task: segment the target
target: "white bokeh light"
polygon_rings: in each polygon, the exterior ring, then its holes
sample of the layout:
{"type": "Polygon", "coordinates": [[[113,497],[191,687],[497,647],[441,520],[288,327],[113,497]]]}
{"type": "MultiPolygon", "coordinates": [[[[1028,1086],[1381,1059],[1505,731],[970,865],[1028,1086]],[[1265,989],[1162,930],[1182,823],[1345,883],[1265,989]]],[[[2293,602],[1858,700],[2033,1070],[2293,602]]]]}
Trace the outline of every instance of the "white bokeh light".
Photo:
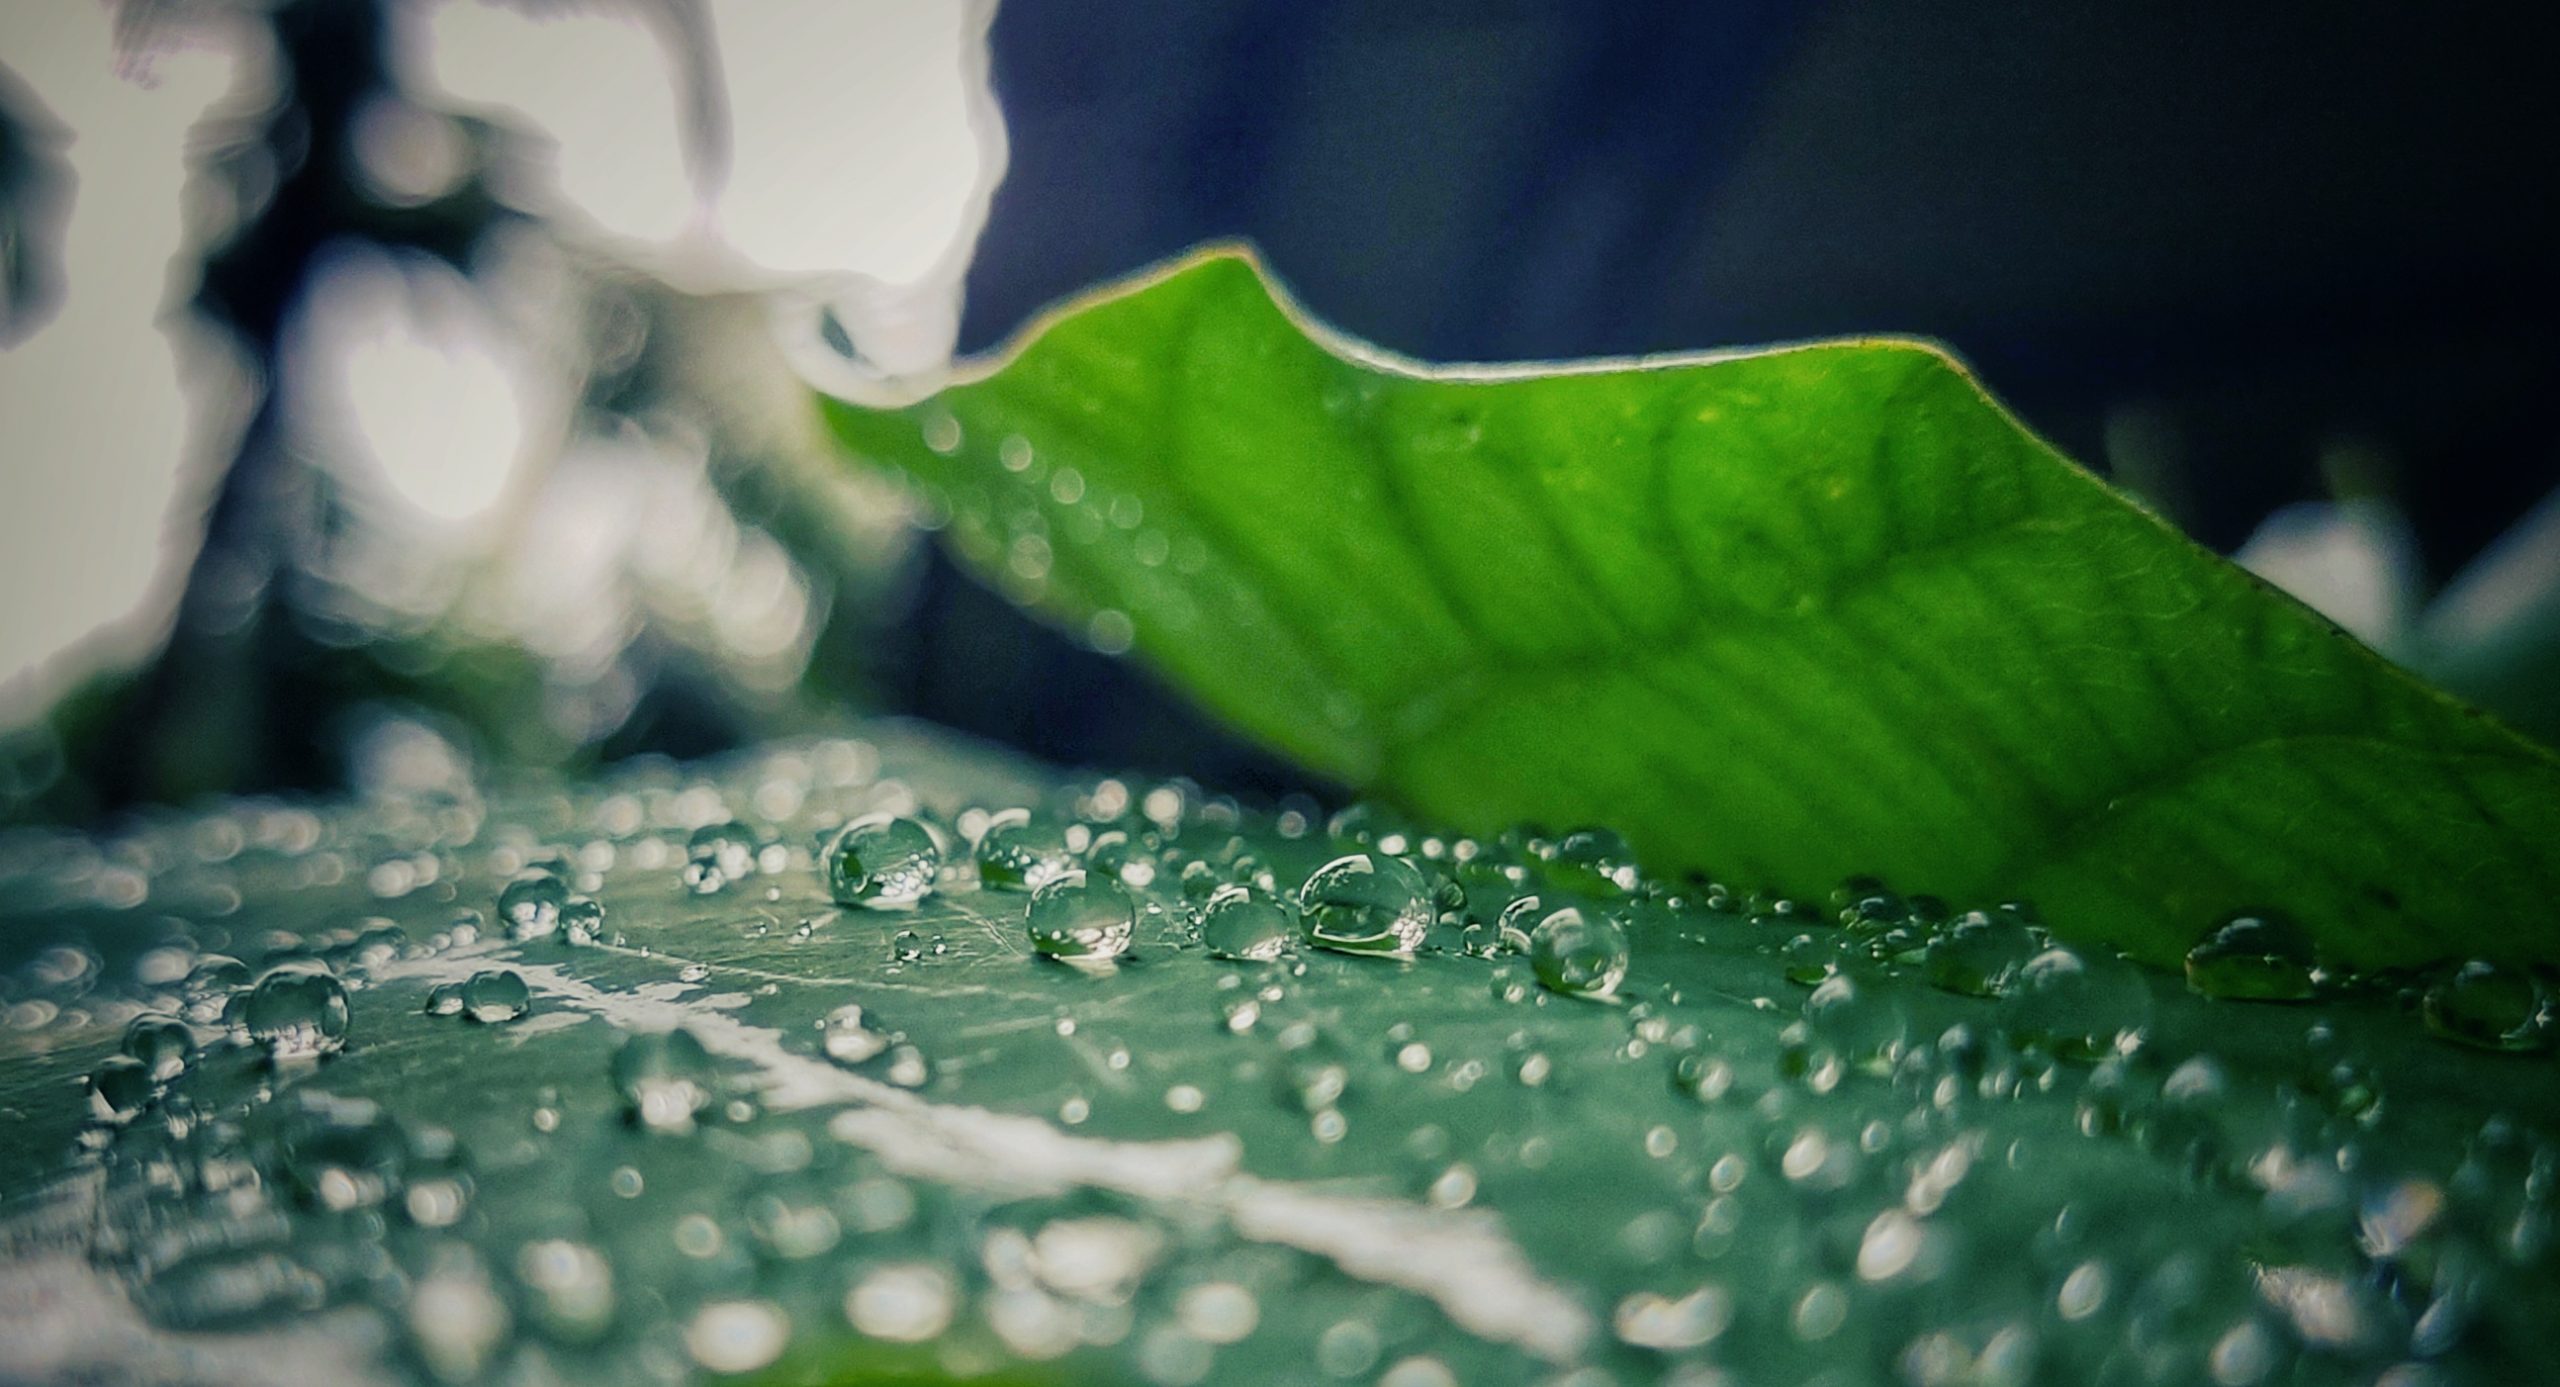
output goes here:
{"type": "Polygon", "coordinates": [[[349,484],[402,503],[410,514],[373,517],[398,526],[402,519],[465,527],[497,505],[522,463],[558,449],[567,393],[528,354],[476,285],[439,261],[352,248],[333,255],[317,269],[285,338],[285,376],[297,435],[320,447],[349,484]]]}
{"type": "Polygon", "coordinates": [[[809,336],[819,306],[835,310],[878,375],[927,377],[946,365],[956,340],[960,284],[1006,152],[988,75],[986,40],[993,0],[924,4],[892,0],[707,0],[700,76],[711,84],[708,158],[689,157],[688,68],[674,53],[691,40],[637,7],[531,11],[474,0],[418,0],[403,31],[404,78],[424,99],[491,116],[540,137],[541,163],[513,192],[620,258],[690,292],[779,291],[789,336],[809,336]]]}
{"type": "Polygon", "coordinates": [[[241,369],[212,334],[175,315],[192,279],[172,276],[173,263],[191,251],[187,193],[205,122],[267,100],[272,66],[254,25],[207,16],[132,81],[118,63],[111,12],[97,3],[0,5],[0,57],[70,136],[63,151],[76,181],[62,243],[66,291],[56,317],[0,357],[0,415],[9,429],[11,503],[0,509],[0,590],[12,594],[0,621],[0,722],[33,714],[90,664],[137,656],[163,625],[195,536],[192,516],[172,520],[190,462],[226,456],[248,395],[241,369]]]}

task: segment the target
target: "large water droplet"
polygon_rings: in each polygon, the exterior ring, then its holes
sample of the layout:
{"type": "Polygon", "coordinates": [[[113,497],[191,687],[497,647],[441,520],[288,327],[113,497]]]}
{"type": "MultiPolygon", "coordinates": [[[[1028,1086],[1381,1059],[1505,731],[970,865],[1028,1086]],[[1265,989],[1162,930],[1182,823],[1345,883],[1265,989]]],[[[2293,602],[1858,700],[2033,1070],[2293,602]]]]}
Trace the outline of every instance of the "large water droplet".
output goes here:
{"type": "Polygon", "coordinates": [[[831,896],[841,905],[892,908],[911,906],[931,892],[940,868],[940,853],[930,831],[914,820],[882,814],[856,820],[840,832],[825,852],[825,876],[831,896]]]}
{"type": "Polygon", "coordinates": [[[1429,884],[1415,868],[1396,857],[1360,852],[1335,859],[1311,874],[1301,889],[1298,902],[1309,940],[1322,947],[1350,953],[1408,955],[1423,941],[1435,917],[1434,900],[1429,884]]]}
{"type": "Polygon", "coordinates": [[[562,909],[570,895],[567,883],[549,871],[529,871],[511,880],[498,897],[497,906],[499,917],[511,939],[525,941],[549,937],[560,928],[562,909]]]}
{"type": "Polygon", "coordinates": [[[687,842],[687,861],[680,877],[687,889],[697,894],[713,894],[756,873],[764,843],[752,829],[734,820],[706,825],[695,830],[687,842]]]}
{"type": "Polygon", "coordinates": [[[531,994],[525,979],[516,971],[503,969],[478,972],[462,985],[459,998],[461,1009],[474,1021],[491,1024],[515,1021],[531,1011],[531,994]]]}
{"type": "Polygon", "coordinates": [[[1932,986],[1961,995],[1993,997],[2006,995],[2014,988],[2021,970],[2043,947],[2034,929],[2008,912],[1968,912],[1935,934],[1926,945],[1922,973],[1932,986]]]}
{"type": "Polygon", "coordinates": [[[176,1019],[163,1015],[146,1015],[135,1018],[127,1027],[121,1045],[122,1052],[142,1062],[155,1082],[165,1083],[177,1077],[187,1066],[194,1053],[193,1038],[187,1027],[176,1019]]]}
{"type": "Polygon", "coordinates": [[[1242,885],[1229,885],[1212,894],[1200,916],[1201,942],[1210,954],[1221,959],[1251,962],[1271,962],[1285,953],[1298,933],[1297,923],[1286,903],[1242,885]]]}
{"type": "Polygon", "coordinates": [[[90,1114],[97,1122],[120,1127],[137,1116],[156,1094],[158,1087],[147,1064],[129,1054],[107,1057],[90,1076],[88,1089],[90,1114]]]}
{"type": "Polygon", "coordinates": [[[1127,891],[1109,877],[1078,871],[1054,879],[1034,891],[1025,914],[1031,945],[1043,955],[1067,961],[1098,961],[1111,959],[1125,951],[1134,932],[1135,906],[1127,891]]]}
{"type": "Polygon", "coordinates": [[[2137,1044],[2149,1020],[2149,993],[2134,966],[2114,956],[2055,947],[2038,954],[2021,967],[2011,1017],[2012,1028],[2021,1040],[2042,1045],[2057,1057],[2082,1061],[2095,1060],[2137,1044]]]}
{"type": "Polygon", "coordinates": [[[2422,1015],[2429,1030],[2440,1037],[2479,1048],[2503,1051],[2531,1051],[2547,1044],[2547,1020],[2540,990],[2525,970],[2487,960],[2467,961],[2429,987],[2422,998],[2422,1015]]]}
{"type": "Polygon", "coordinates": [[[1611,916],[1567,906],[1549,913],[1531,930],[1531,963],[1540,982],[1552,991],[1569,996],[1602,997],[1612,995],[1625,977],[1631,957],[1625,928],[1611,916]]]}
{"type": "Polygon", "coordinates": [[[1076,859],[1060,826],[1044,817],[1035,818],[1029,809],[1015,808],[993,814],[979,838],[975,854],[982,886],[990,889],[1032,891],[1076,868],[1076,859]]]}
{"type": "Polygon", "coordinates": [[[2200,995],[2221,999],[2276,1001],[2302,1001],[2314,997],[2317,965],[2314,946],[2309,936],[2288,918],[2271,912],[2253,911],[2229,917],[2188,952],[2183,965],[2190,988],[2200,995]]]}
{"type": "Polygon", "coordinates": [[[709,1055],[698,1038],[686,1029],[635,1034],[628,1036],[612,1057],[612,1079],[624,1102],[626,1114],[644,1129],[665,1134],[683,1134],[692,1131],[696,1117],[712,1102],[714,1069],[709,1055]]]}
{"type": "Polygon", "coordinates": [[[309,960],[293,960],[268,968],[249,993],[240,1018],[250,1040],[266,1046],[271,1057],[280,1061],[311,1059],[334,1053],[343,1047],[351,1016],[345,989],[325,965],[309,960]]]}

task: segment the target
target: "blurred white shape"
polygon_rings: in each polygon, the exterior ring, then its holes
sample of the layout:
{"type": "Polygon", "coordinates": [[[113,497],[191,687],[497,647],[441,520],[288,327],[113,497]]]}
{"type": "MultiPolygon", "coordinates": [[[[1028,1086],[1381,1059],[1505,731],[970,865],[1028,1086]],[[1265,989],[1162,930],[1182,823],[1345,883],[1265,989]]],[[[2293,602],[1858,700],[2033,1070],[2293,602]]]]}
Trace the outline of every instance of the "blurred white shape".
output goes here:
{"type": "Polygon", "coordinates": [[[2560,628],[2560,492],[2554,490],[2456,576],[2426,613],[2421,629],[2427,645],[2437,650],[2458,651],[2495,645],[2531,631],[2547,642],[2560,628]]]}
{"type": "Polygon", "coordinates": [[[864,358],[868,371],[838,383],[856,391],[883,378],[928,380],[946,366],[956,340],[960,283],[1006,158],[1003,131],[989,79],[986,38],[994,0],[706,0],[699,9],[707,34],[689,35],[659,7],[609,5],[532,11],[475,0],[417,0],[401,46],[404,78],[423,98],[488,112],[544,137],[550,149],[549,176],[514,194],[587,233],[611,253],[690,292],[774,292],[783,334],[804,368],[842,370],[812,357],[821,310],[832,310],[864,358]]]}
{"type": "Polygon", "coordinates": [[[11,504],[0,508],[0,591],[11,594],[0,628],[0,723],[35,714],[90,664],[137,655],[163,624],[194,540],[192,520],[169,521],[189,463],[226,456],[248,394],[241,366],[205,331],[164,319],[192,282],[171,280],[172,259],[190,251],[188,179],[200,171],[200,126],[264,104],[272,90],[272,62],[257,24],[214,7],[197,13],[137,81],[120,74],[109,7],[91,3],[0,5],[0,56],[72,138],[65,153],[77,180],[63,242],[66,294],[56,317],[0,359],[0,416],[9,427],[11,504]]]}
{"type": "Polygon", "coordinates": [[[370,194],[384,203],[397,206],[419,206],[455,191],[469,171],[467,145],[453,121],[442,113],[427,110],[387,93],[370,98],[356,114],[350,132],[359,167],[370,194]]]}
{"type": "Polygon", "coordinates": [[[669,247],[691,229],[698,208],[694,182],[687,168],[677,73],[658,37],[645,28],[641,6],[548,7],[537,12],[468,0],[431,4],[403,34],[402,55],[413,88],[466,109],[485,108],[544,138],[550,147],[547,188],[516,190],[555,204],[545,210],[578,218],[603,239],[657,250],[669,247]]]}
{"type": "Polygon", "coordinates": [[[2358,498],[2339,501],[2299,503],[2279,509],[2263,522],[2234,556],[2236,562],[2294,596],[2363,641],[2387,654],[2402,655],[2420,581],[2413,537],[2399,509],[2381,500],[2358,498]]]}
{"type": "Polygon", "coordinates": [[[565,426],[567,386],[542,369],[472,281],[437,260],[353,245],[326,253],[286,329],[282,386],[298,437],[321,450],[368,519],[414,530],[418,521],[461,527],[486,515],[524,462],[556,450],[565,426]],[[364,503],[385,498],[405,504],[406,513],[364,503]]]}

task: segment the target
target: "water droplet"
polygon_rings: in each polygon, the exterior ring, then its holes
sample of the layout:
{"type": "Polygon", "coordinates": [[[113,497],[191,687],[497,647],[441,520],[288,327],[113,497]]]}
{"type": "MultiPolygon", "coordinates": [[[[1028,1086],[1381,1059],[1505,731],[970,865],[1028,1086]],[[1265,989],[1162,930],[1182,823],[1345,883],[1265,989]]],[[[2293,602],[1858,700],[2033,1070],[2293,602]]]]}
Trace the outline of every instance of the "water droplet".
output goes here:
{"type": "Polygon", "coordinates": [[[1421,873],[1397,857],[1361,852],[1334,859],[1309,876],[1298,895],[1308,940],[1322,947],[1350,953],[1409,955],[1426,936],[1435,915],[1433,896],[1421,873]]]}
{"type": "Polygon", "coordinates": [[[121,1051],[144,1065],[154,1082],[165,1083],[177,1077],[187,1067],[194,1053],[193,1037],[185,1025],[174,1018],[163,1015],[144,1015],[133,1019],[123,1035],[121,1051]]]}
{"type": "Polygon", "coordinates": [[[1934,934],[1924,949],[1923,974],[1931,986],[1956,994],[1983,997],[2005,996],[2015,988],[2021,970],[2044,946],[2033,929],[2009,912],[1968,912],[1934,934]]]}
{"type": "Polygon", "coordinates": [[[529,1310],[536,1323],[553,1338],[575,1345],[600,1342],[612,1326],[616,1302],[613,1268],[603,1253],[590,1245],[565,1239],[545,1239],[525,1244],[517,1259],[518,1278],[530,1293],[529,1310]]]}
{"type": "Polygon", "coordinates": [[[2287,917],[2272,912],[2253,911],[2230,916],[2187,953],[2184,964],[2188,984],[2195,993],[2220,1000],[2301,1001],[2314,997],[2318,973],[2315,949],[2311,938],[2287,917]]]}
{"type": "Polygon", "coordinates": [[[1230,884],[1213,893],[1200,915],[1201,943],[1213,957],[1237,961],[1269,962],[1282,957],[1298,934],[1298,926],[1287,903],[1244,886],[1230,884]]]}
{"type": "Polygon", "coordinates": [[[696,895],[718,893],[730,883],[755,875],[764,843],[754,831],[736,820],[704,825],[694,831],[687,843],[687,861],[682,873],[683,884],[696,895]]]}
{"type": "Polygon", "coordinates": [[[424,1008],[427,1014],[439,1016],[459,1015],[464,1009],[461,983],[446,983],[434,986],[428,992],[424,1008]]]}
{"type": "Polygon", "coordinates": [[[714,1075],[710,1057],[698,1038],[686,1029],[638,1033],[628,1036],[614,1054],[611,1067],[612,1080],[625,1105],[626,1114],[646,1130],[668,1134],[690,1133],[697,1116],[712,1102],[714,1075]]]}
{"type": "Polygon", "coordinates": [[[862,1007],[857,1004],[847,1004],[830,1011],[820,1024],[823,1048],[830,1059],[849,1067],[865,1064],[889,1049],[893,1042],[891,1037],[871,1027],[862,1007]]]}
{"type": "Polygon", "coordinates": [[[296,1196],[308,1207],[340,1213],[379,1206],[400,1193],[413,1150],[408,1134],[391,1116],[371,1101],[314,1093],[305,1095],[286,1119],[280,1142],[283,1171],[296,1196]]]}
{"type": "Polygon", "coordinates": [[[187,1019],[202,1024],[211,1024],[223,1020],[225,1010],[234,995],[249,985],[253,975],[247,965],[237,958],[221,954],[205,954],[193,965],[180,988],[187,1000],[184,1012],[187,1019]]]}
{"type": "Polygon", "coordinates": [[[1568,907],[1549,912],[1531,931],[1531,963],[1540,982],[1550,990],[1567,996],[1604,997],[1612,995],[1625,977],[1631,959],[1625,928],[1609,915],[1568,907]]]}
{"type": "MultiPolygon", "coordinates": [[[[717,1374],[742,1374],[766,1367],[781,1355],[790,1338],[790,1320],[779,1306],[764,1300],[716,1301],[700,1308],[685,1327],[684,1340],[688,1352],[702,1368],[717,1374]]],[[[957,424],[951,426],[956,447],[957,424]]]]}
{"type": "Polygon", "coordinates": [[[940,868],[940,854],[931,832],[915,820],[883,814],[858,819],[841,831],[825,851],[826,880],[831,895],[840,905],[891,908],[911,906],[931,892],[940,868]]]}
{"type": "Polygon", "coordinates": [[[2138,1042],[2148,1022],[2149,992],[2134,966],[2110,955],[2055,947],[2037,955],[2022,966],[2012,1001],[2011,1026],[2020,1041],[2042,1045],[2058,1058],[2087,1062],[2118,1052],[2138,1042]]]}
{"type": "Polygon", "coordinates": [[[479,971],[462,985],[460,996],[461,1009],[474,1021],[489,1024],[511,1022],[528,1014],[532,1009],[530,989],[523,976],[511,969],[479,971]]]}
{"type": "Polygon", "coordinates": [[[1113,959],[1125,951],[1135,930],[1135,906],[1127,891],[1111,878],[1084,872],[1071,872],[1034,890],[1025,913],[1032,947],[1047,957],[1068,961],[1097,961],[1113,959]]]}
{"type": "Polygon", "coordinates": [[[605,910],[599,901],[583,895],[569,897],[559,912],[559,935],[568,943],[581,946],[591,945],[602,941],[605,910]]]}
{"type": "Polygon", "coordinates": [[[525,941],[549,937],[559,929],[561,912],[570,894],[567,883],[550,871],[525,872],[508,883],[497,899],[498,914],[511,939],[525,941]]]}
{"type": "Polygon", "coordinates": [[[1077,859],[1069,847],[1062,827],[1044,816],[1035,818],[1029,809],[1013,808],[993,814],[979,838],[975,855],[982,887],[998,890],[1033,891],[1075,869],[1077,859]]]}
{"type": "Polygon", "coordinates": [[[260,976],[241,1011],[241,1022],[251,1041],[264,1045],[273,1059],[280,1061],[311,1059],[335,1053],[343,1047],[351,1015],[344,987],[324,965],[307,959],[276,964],[260,976]]]}
{"type": "Polygon", "coordinates": [[[2428,1030],[2440,1037],[2478,1048],[2503,1051],[2528,1051],[2541,1048],[2548,1040],[2544,1000],[2535,982],[2524,970],[2487,960],[2472,960],[2459,966],[2425,990],[2421,1011],[2428,1030]]]}
{"type": "Polygon", "coordinates": [[[137,1116],[156,1094],[159,1088],[147,1063],[129,1054],[107,1057],[90,1076],[88,1092],[91,1117],[101,1123],[120,1127],[137,1116]]]}
{"type": "Polygon", "coordinates": [[[1608,829],[1585,827],[1568,832],[1555,843],[1549,854],[1548,878],[1562,889],[1607,897],[1621,895],[1634,889],[1640,880],[1631,849],[1621,836],[1608,829]]]}
{"type": "Polygon", "coordinates": [[[876,1267],[862,1276],[845,1297],[846,1320],[866,1337],[896,1343],[916,1343],[931,1340],[946,1331],[954,1316],[956,1293],[950,1277],[941,1268],[927,1263],[899,1263],[876,1267]]]}

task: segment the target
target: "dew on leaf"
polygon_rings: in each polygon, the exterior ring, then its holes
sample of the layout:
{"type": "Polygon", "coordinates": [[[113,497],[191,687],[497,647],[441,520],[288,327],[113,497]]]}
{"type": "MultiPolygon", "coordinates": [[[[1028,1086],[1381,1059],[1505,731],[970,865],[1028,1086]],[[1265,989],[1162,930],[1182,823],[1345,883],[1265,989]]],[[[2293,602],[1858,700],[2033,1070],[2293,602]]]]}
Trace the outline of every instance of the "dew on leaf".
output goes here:
{"type": "Polygon", "coordinates": [[[1347,953],[1408,955],[1424,940],[1436,914],[1430,887],[1418,870],[1398,857],[1375,853],[1356,853],[1334,859],[1310,874],[1299,893],[1300,912],[1310,943],[1347,953]]]}
{"type": "Polygon", "coordinates": [[[1281,957],[1298,937],[1298,926],[1287,903],[1245,885],[1227,885],[1214,892],[1200,911],[1200,943],[1213,957],[1234,961],[1271,962],[1281,957]]]}
{"type": "Polygon", "coordinates": [[[524,941],[547,938],[559,930],[561,913],[570,895],[569,887],[562,878],[548,871],[534,870],[518,875],[503,888],[497,900],[498,916],[511,940],[524,941]]]}
{"type": "Polygon", "coordinates": [[[141,1062],[155,1083],[167,1083],[184,1071],[193,1057],[195,1047],[192,1035],[183,1023],[170,1016],[147,1014],[135,1018],[126,1028],[120,1046],[123,1053],[141,1062]]]}
{"type": "Polygon", "coordinates": [[[137,1117],[156,1095],[159,1087],[145,1061],[130,1055],[120,1054],[107,1057],[90,1075],[88,1082],[89,1114],[96,1122],[119,1127],[137,1117]]]}
{"type": "Polygon", "coordinates": [[[2504,1051],[2527,1051],[2543,1048],[2549,1041],[2545,999],[2533,978],[2521,968],[2477,958],[2459,965],[2429,986],[2422,997],[2422,1014],[2427,1028],[2437,1036],[2476,1048],[2504,1051]]]}
{"type": "Polygon", "coordinates": [[[1626,975],[1630,962],[1630,948],[1625,928],[1611,915],[1567,906],[1544,915],[1530,932],[1530,959],[1540,983],[1558,994],[1580,997],[1608,997],[1614,994],[1626,975]]]}
{"type": "Polygon", "coordinates": [[[265,1047],[271,1058],[280,1061],[306,1060],[333,1054],[343,1048],[351,1017],[346,989],[325,966],[315,961],[290,961],[268,968],[248,993],[239,1020],[249,1040],[265,1047]]]}
{"type": "Polygon", "coordinates": [[[978,838],[974,854],[982,888],[1030,892],[1076,868],[1076,859],[1061,824],[1020,807],[993,813],[978,838]]]}
{"type": "Polygon", "coordinates": [[[479,971],[462,984],[459,997],[460,1009],[472,1020],[486,1024],[496,1024],[514,1021],[528,1014],[532,1008],[530,989],[522,974],[510,969],[479,971]]]}
{"type": "Polygon", "coordinates": [[[611,1061],[611,1078],[628,1117],[643,1130],[678,1136],[692,1131],[697,1117],[713,1102],[714,1070],[708,1051],[691,1031],[680,1028],[661,1032],[638,1032],[625,1037],[611,1061]]]}
{"type": "Polygon", "coordinates": [[[913,905],[932,892],[941,866],[941,854],[930,830],[914,819],[882,814],[856,820],[837,834],[824,853],[826,883],[832,898],[841,905],[899,909],[913,905]]]}
{"type": "Polygon", "coordinates": [[[1084,872],[1070,872],[1045,884],[1033,892],[1026,908],[1026,926],[1033,948],[1044,956],[1068,962],[1098,962],[1115,958],[1127,950],[1135,929],[1136,907],[1125,887],[1107,877],[1084,872]]]}
{"type": "Polygon", "coordinates": [[[2225,1000],[2304,1001],[2315,996],[2318,965],[2312,940],[2287,916],[2263,910],[2239,913],[2226,919],[2186,953],[2183,966],[2189,987],[2199,995],[2225,1000]]]}

